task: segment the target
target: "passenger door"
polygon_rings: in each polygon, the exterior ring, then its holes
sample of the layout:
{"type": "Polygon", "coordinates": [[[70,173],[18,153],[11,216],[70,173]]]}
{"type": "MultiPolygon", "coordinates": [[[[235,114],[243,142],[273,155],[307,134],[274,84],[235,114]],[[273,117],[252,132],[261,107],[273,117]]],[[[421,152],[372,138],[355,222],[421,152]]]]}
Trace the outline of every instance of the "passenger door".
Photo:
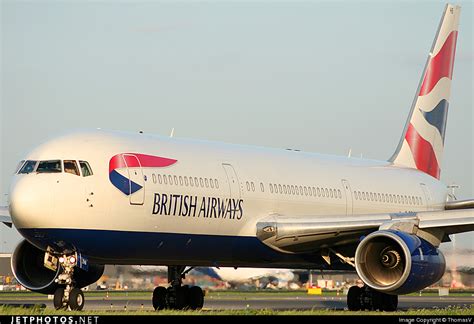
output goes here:
{"type": "Polygon", "coordinates": [[[352,191],[349,182],[346,180],[342,180],[342,184],[346,199],[346,215],[352,215],[353,213],[353,200],[352,191]]]}
{"type": "Polygon", "coordinates": [[[135,155],[127,154],[123,154],[123,157],[127,166],[128,175],[129,180],[130,204],[135,205],[143,205],[145,196],[145,184],[143,171],[139,159],[135,155]]]}
{"type": "Polygon", "coordinates": [[[225,163],[222,164],[222,165],[226,173],[227,178],[229,186],[230,194],[230,198],[235,199],[237,200],[241,198],[240,184],[236,173],[234,169],[231,164],[225,163]]]}

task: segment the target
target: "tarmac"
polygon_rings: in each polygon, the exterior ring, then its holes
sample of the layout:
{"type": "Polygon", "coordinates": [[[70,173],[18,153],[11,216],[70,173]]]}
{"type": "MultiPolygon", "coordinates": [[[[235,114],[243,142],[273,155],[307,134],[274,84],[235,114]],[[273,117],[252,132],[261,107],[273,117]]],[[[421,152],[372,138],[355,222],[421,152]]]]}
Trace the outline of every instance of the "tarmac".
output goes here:
{"type": "MultiPolygon", "coordinates": [[[[229,297],[210,296],[205,299],[204,309],[211,310],[231,310],[254,309],[289,310],[344,310],[346,307],[346,296],[298,296],[292,297],[284,296],[268,297],[264,296],[260,297],[243,298],[229,297]]],[[[449,296],[444,297],[432,296],[399,296],[399,310],[418,309],[431,309],[451,307],[468,307],[474,304],[474,296],[461,297],[449,296]]],[[[84,310],[100,310],[152,310],[151,299],[137,298],[115,297],[110,299],[98,297],[86,298],[84,310]]],[[[5,305],[17,305],[23,303],[26,305],[39,305],[43,304],[49,308],[53,308],[52,300],[41,298],[31,298],[21,301],[17,299],[8,299],[0,298],[0,304],[5,305]]]]}

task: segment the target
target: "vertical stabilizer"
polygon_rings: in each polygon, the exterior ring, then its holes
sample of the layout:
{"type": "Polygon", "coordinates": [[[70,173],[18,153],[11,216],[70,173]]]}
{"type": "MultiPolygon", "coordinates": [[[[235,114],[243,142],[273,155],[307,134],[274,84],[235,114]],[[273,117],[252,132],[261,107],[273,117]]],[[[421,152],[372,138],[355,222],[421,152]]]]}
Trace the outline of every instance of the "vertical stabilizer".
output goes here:
{"type": "Polygon", "coordinates": [[[421,79],[401,140],[397,149],[390,161],[397,165],[415,168],[439,179],[440,175],[449,102],[454,62],[460,12],[461,7],[447,4],[444,12],[421,79]]]}

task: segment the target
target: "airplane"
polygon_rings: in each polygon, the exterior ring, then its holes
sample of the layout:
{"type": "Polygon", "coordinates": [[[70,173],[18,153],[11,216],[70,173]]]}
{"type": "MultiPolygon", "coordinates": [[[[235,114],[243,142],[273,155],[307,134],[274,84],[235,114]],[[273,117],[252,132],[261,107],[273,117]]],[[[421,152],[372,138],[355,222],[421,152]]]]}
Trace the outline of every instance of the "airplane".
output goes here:
{"type": "Polygon", "coordinates": [[[296,278],[294,274],[291,270],[287,269],[250,268],[231,268],[227,267],[221,268],[195,267],[195,273],[203,274],[215,279],[226,282],[231,287],[237,287],[250,286],[262,289],[266,288],[281,289],[285,288],[296,289],[301,287],[292,281],[296,278]]]}
{"type": "MultiPolygon", "coordinates": [[[[226,283],[231,287],[237,287],[256,283],[257,281],[260,283],[257,288],[264,288],[268,285],[277,288],[284,288],[288,287],[295,276],[291,270],[285,269],[252,268],[231,268],[227,267],[223,268],[201,267],[195,267],[188,273],[199,276],[206,276],[226,283]]],[[[140,274],[146,273],[151,274],[166,274],[168,268],[164,266],[146,266],[136,265],[131,267],[132,272],[140,274]]]]}
{"type": "Polygon", "coordinates": [[[365,285],[350,287],[347,297],[348,310],[372,309],[390,311],[397,309],[398,295],[412,293],[438,282],[445,270],[445,258],[438,248],[442,242],[449,242],[449,235],[474,230],[474,200],[447,201],[448,189],[440,180],[440,176],[460,9],[447,3],[398,147],[389,161],[380,161],[220,143],[105,130],[77,131],[56,137],[40,145],[26,156],[12,179],[8,207],[1,210],[2,221],[8,224],[12,222],[24,238],[14,250],[11,263],[16,280],[29,290],[54,295],[54,308],[83,309],[85,300],[81,288],[96,281],[102,274],[105,264],[130,265],[167,265],[169,288],[157,287],[151,296],[154,309],[201,309],[205,300],[201,287],[182,285],[183,277],[194,267],[238,267],[339,270],[356,271],[365,285]]]}

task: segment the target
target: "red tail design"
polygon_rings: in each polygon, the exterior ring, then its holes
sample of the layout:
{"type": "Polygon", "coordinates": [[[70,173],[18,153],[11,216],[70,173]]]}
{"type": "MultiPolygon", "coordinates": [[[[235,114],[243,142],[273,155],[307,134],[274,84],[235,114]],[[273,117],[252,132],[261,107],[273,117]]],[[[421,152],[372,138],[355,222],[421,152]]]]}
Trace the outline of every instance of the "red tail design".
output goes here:
{"type": "Polygon", "coordinates": [[[440,174],[440,170],[438,162],[434,151],[432,145],[421,136],[416,130],[410,122],[405,138],[411,150],[417,169],[431,175],[439,180],[440,174]]]}
{"type": "Polygon", "coordinates": [[[442,48],[430,61],[426,71],[419,95],[422,96],[428,94],[435,86],[441,78],[446,77],[452,79],[453,70],[457,36],[458,32],[456,31],[452,31],[446,40],[442,48]]]}

